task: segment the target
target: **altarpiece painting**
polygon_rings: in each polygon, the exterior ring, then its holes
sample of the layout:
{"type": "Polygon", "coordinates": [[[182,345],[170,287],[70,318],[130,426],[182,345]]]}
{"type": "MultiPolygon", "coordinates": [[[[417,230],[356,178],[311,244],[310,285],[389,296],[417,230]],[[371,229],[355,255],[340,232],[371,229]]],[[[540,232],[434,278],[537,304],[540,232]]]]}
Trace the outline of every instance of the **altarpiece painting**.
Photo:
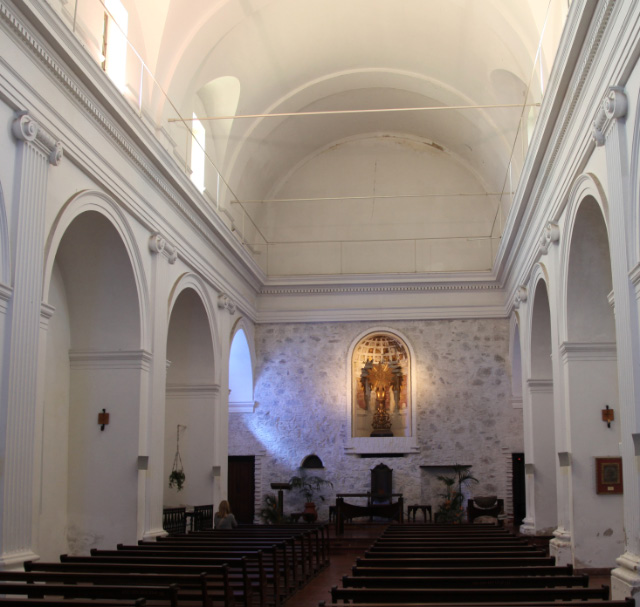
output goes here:
{"type": "Polygon", "coordinates": [[[408,347],[397,335],[385,332],[377,332],[364,336],[354,348],[352,358],[352,437],[411,437],[411,421],[412,409],[411,396],[410,357],[408,347]]]}

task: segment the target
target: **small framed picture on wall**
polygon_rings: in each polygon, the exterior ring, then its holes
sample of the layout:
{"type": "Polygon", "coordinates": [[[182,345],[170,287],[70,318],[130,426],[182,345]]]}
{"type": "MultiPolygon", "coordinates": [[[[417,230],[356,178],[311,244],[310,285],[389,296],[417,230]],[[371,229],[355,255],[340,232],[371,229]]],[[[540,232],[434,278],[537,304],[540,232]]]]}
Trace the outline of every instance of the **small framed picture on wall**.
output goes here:
{"type": "Polygon", "coordinates": [[[599,494],[623,494],[622,461],[622,457],[596,457],[596,492],[599,494]]]}

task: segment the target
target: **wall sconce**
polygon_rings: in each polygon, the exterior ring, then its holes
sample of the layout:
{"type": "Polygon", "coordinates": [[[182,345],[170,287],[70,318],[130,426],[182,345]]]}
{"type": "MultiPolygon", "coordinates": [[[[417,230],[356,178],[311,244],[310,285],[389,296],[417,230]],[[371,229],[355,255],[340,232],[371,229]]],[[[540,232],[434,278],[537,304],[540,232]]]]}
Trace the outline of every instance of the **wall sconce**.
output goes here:
{"type": "Polygon", "coordinates": [[[610,409],[609,405],[606,405],[606,408],[602,410],[602,421],[606,422],[607,423],[607,427],[610,428],[611,426],[611,422],[614,421],[614,410],[610,409]]]}
{"type": "Polygon", "coordinates": [[[110,414],[105,411],[107,410],[103,408],[101,413],[98,414],[98,424],[101,425],[101,431],[104,431],[106,425],[110,424],[109,423],[110,414]]]}

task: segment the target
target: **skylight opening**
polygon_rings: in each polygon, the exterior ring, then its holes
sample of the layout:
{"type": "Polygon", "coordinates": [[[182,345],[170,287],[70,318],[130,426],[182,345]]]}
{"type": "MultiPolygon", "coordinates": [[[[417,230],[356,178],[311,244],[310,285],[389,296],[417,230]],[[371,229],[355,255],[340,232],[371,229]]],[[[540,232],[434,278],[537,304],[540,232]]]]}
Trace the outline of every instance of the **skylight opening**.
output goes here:
{"type": "Polygon", "coordinates": [[[103,62],[102,67],[120,91],[124,93],[126,89],[126,70],[128,19],[128,12],[119,0],[105,0],[104,30],[103,41],[103,62]]]}

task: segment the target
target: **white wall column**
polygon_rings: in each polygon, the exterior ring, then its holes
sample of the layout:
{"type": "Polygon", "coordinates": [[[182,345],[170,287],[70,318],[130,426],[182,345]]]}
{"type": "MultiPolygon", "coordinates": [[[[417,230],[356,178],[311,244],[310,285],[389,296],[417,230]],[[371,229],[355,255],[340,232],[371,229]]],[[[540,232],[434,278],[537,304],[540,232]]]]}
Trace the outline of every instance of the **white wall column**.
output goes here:
{"type": "Polygon", "coordinates": [[[555,437],[552,431],[553,415],[553,381],[549,379],[529,379],[526,383],[527,399],[530,409],[531,433],[535,439],[531,441],[529,452],[525,454],[527,481],[527,514],[522,529],[523,533],[535,535],[551,535],[557,524],[555,458],[555,437]]]}
{"type": "Polygon", "coordinates": [[[596,145],[605,145],[607,165],[609,208],[609,235],[612,264],[612,279],[615,304],[615,320],[618,357],[619,413],[621,432],[621,454],[623,458],[624,508],[624,522],[626,541],[625,552],[617,559],[618,567],[612,573],[612,598],[623,598],[640,592],[640,473],[634,448],[633,435],[640,433],[640,335],[637,315],[634,308],[635,294],[629,275],[631,268],[628,253],[628,243],[634,242],[630,235],[636,227],[631,220],[634,201],[629,198],[629,163],[627,149],[626,128],[627,100],[624,91],[617,87],[610,87],[596,115],[593,134],[596,145]]]}
{"type": "Polygon", "coordinates": [[[166,533],[163,529],[163,497],[166,480],[164,460],[165,456],[164,438],[165,424],[168,312],[166,304],[171,289],[169,266],[175,264],[178,256],[176,248],[158,233],[153,233],[149,240],[149,249],[151,253],[151,299],[153,307],[151,346],[153,354],[150,373],[150,386],[146,406],[141,407],[139,461],[139,493],[138,536],[148,540],[166,533]]]}
{"type": "Polygon", "coordinates": [[[13,267],[13,295],[8,305],[5,350],[7,357],[7,378],[1,399],[6,408],[2,410],[3,444],[2,513],[0,566],[11,566],[33,557],[34,447],[37,401],[40,319],[41,312],[45,208],[47,200],[48,165],[58,165],[62,158],[62,145],[45,132],[26,112],[20,112],[13,121],[12,132],[17,142],[16,174],[13,207],[16,218],[13,223],[16,231],[11,235],[13,267]]]}

